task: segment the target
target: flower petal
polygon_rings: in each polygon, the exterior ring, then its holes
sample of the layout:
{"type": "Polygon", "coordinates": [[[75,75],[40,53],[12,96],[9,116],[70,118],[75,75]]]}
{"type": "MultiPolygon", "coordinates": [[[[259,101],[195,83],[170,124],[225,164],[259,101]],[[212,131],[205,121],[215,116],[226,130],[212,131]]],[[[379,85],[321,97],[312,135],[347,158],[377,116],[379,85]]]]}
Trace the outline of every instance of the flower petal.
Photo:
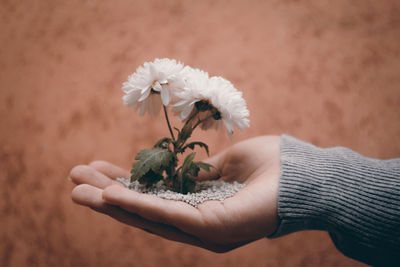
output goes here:
{"type": "Polygon", "coordinates": [[[146,86],[148,87],[143,87],[141,90],[141,94],[144,94],[147,90],[151,90],[151,86],[146,86]]]}
{"type": "Polygon", "coordinates": [[[146,108],[146,100],[142,102],[142,105],[140,111],[140,116],[143,116],[145,114],[146,108]]]}
{"type": "MultiPolygon", "coordinates": [[[[168,80],[166,79],[160,79],[159,82],[161,85],[167,84],[168,82],[168,80]]],[[[165,74],[161,72],[160,75],[161,76],[165,76],[165,74]]]]}
{"type": "Polygon", "coordinates": [[[181,72],[184,67],[182,63],[166,58],[161,59],[156,59],[152,62],[146,62],[141,66],[136,69],[136,72],[130,75],[127,82],[124,82],[121,89],[126,94],[123,98],[123,102],[127,105],[133,108],[140,109],[140,114],[144,115],[147,111],[150,114],[157,114],[161,108],[161,104],[171,104],[175,99],[173,89],[169,83],[169,79],[175,76],[181,79],[184,79],[181,72]],[[154,91],[159,92],[163,91],[163,85],[168,86],[167,91],[163,92],[162,98],[159,93],[156,98],[153,95],[154,91]],[[146,101],[150,96],[153,99],[146,101]]]}
{"type": "Polygon", "coordinates": [[[188,117],[192,111],[194,106],[194,104],[189,104],[191,105],[186,106],[181,113],[179,117],[180,120],[182,121],[188,117]]]}
{"type": "Polygon", "coordinates": [[[138,102],[138,100],[140,97],[141,96],[140,91],[131,91],[130,93],[123,96],[123,100],[124,104],[125,104],[131,107],[135,107],[138,102]]]}
{"type": "Polygon", "coordinates": [[[150,89],[148,90],[143,94],[142,95],[139,99],[138,102],[141,102],[145,100],[150,95],[151,91],[150,89]]]}
{"type": "Polygon", "coordinates": [[[121,88],[124,93],[128,93],[132,91],[133,90],[134,90],[133,84],[132,86],[129,82],[124,82],[122,88],[121,88]]]}
{"type": "Polygon", "coordinates": [[[223,121],[229,134],[232,134],[234,129],[233,123],[231,121],[223,119],[223,121]]]}
{"type": "Polygon", "coordinates": [[[188,102],[187,100],[182,100],[180,101],[175,104],[174,104],[173,108],[180,108],[186,105],[188,102]]]}
{"type": "Polygon", "coordinates": [[[160,81],[156,81],[152,87],[154,91],[160,92],[162,89],[162,87],[160,83],[158,82],[160,81]]]}
{"type": "Polygon", "coordinates": [[[168,82],[172,88],[179,89],[180,89],[184,88],[185,84],[184,79],[177,75],[175,75],[173,76],[169,79],[168,78],[168,82]]]}
{"type": "Polygon", "coordinates": [[[157,75],[157,71],[155,66],[154,63],[149,63],[149,68],[150,74],[152,77],[156,77],[157,75]]]}
{"type": "Polygon", "coordinates": [[[166,106],[168,105],[170,101],[170,97],[169,88],[167,86],[163,85],[162,88],[161,93],[161,97],[163,105],[166,106]]]}

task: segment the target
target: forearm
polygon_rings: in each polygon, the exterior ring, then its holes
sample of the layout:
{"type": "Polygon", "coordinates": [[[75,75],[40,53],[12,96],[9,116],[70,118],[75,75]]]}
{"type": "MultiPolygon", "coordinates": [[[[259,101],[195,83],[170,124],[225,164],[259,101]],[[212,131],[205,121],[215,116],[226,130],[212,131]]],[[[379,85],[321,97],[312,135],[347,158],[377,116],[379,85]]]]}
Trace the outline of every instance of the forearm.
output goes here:
{"type": "Polygon", "coordinates": [[[400,159],[390,160],[378,160],[364,157],[348,149],[340,147],[322,149],[306,143],[289,136],[283,135],[281,143],[281,172],[279,188],[278,210],[279,224],[276,231],[271,237],[276,237],[300,230],[325,230],[329,232],[337,248],[350,257],[372,264],[381,264],[387,261],[400,261],[400,159]]]}

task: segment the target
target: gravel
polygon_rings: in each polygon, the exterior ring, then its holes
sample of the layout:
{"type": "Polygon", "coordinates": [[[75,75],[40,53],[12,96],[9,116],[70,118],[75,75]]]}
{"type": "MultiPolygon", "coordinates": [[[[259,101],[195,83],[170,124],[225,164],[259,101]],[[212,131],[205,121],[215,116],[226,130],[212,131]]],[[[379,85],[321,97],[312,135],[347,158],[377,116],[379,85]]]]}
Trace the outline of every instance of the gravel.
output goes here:
{"type": "Polygon", "coordinates": [[[137,181],[130,183],[130,180],[125,178],[117,178],[117,182],[118,181],[131,190],[138,192],[156,196],[164,199],[180,201],[187,203],[195,207],[206,201],[214,200],[218,200],[222,202],[227,198],[231,197],[245,186],[245,184],[241,184],[235,181],[234,183],[229,183],[221,181],[216,180],[212,181],[207,181],[197,182],[195,189],[193,193],[183,194],[175,192],[168,190],[162,181],[161,181],[149,188],[147,188],[143,185],[142,185],[137,181]]]}

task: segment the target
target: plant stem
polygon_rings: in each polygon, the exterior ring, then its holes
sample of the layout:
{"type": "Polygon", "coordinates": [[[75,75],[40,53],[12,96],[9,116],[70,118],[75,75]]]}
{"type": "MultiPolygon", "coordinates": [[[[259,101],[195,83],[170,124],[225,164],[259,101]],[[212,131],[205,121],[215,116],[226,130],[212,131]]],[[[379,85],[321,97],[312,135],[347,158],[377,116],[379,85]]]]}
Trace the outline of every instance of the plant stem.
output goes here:
{"type": "Polygon", "coordinates": [[[163,105],[164,112],[168,127],[173,141],[175,141],[175,138],[170,124],[167,112],[166,106],[163,105]]]}
{"type": "MultiPolygon", "coordinates": [[[[173,142],[172,141],[173,147],[173,155],[175,160],[174,162],[174,166],[171,166],[168,176],[169,176],[172,182],[172,187],[174,191],[178,191],[181,193],[183,192],[184,180],[182,174],[182,165],[177,169],[175,169],[177,165],[178,161],[177,153],[183,153],[182,148],[185,144],[188,138],[182,138],[181,134],[178,134],[177,139],[175,139],[169,120],[166,107],[163,105],[165,116],[167,123],[173,142]]],[[[200,112],[197,108],[186,121],[180,132],[189,124],[193,121],[200,112]]],[[[210,115],[200,120],[200,119],[191,127],[191,131],[194,131],[195,128],[203,122],[214,116],[211,113],[210,115]]]]}
{"type": "MultiPolygon", "coordinates": [[[[196,117],[196,116],[199,112],[200,111],[196,109],[196,110],[186,121],[183,127],[182,128],[182,129],[185,128],[186,125],[192,121],[192,119],[196,117]]],[[[184,141],[186,141],[185,139],[184,141]]]]}
{"type": "Polygon", "coordinates": [[[186,122],[187,123],[191,121],[199,112],[200,111],[196,108],[195,112],[192,114],[186,122]]]}
{"type": "Polygon", "coordinates": [[[183,187],[183,178],[184,177],[180,176],[180,193],[182,193],[183,189],[182,191],[183,187]]]}
{"type": "Polygon", "coordinates": [[[193,130],[199,125],[203,122],[212,117],[214,116],[212,114],[210,115],[205,118],[201,120],[197,120],[199,121],[194,125],[193,130]]]}
{"type": "MultiPolygon", "coordinates": [[[[176,150],[178,150],[179,151],[182,147],[186,141],[187,140],[180,139],[180,133],[178,136],[178,141],[177,139],[175,143],[176,145],[176,150]]],[[[186,127],[199,112],[197,109],[193,113],[186,121],[183,127],[182,126],[182,130],[186,127]]]]}

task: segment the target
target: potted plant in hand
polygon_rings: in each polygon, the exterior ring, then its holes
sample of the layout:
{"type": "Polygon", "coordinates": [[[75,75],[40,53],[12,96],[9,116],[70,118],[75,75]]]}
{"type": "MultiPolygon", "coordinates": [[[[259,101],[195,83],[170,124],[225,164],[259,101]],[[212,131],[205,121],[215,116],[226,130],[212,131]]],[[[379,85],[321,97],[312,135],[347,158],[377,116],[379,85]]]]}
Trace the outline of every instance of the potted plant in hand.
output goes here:
{"type": "MultiPolygon", "coordinates": [[[[152,193],[165,198],[182,200],[196,206],[200,203],[193,200],[198,192],[208,188],[195,181],[201,169],[208,172],[214,166],[200,161],[194,161],[196,153],[192,152],[185,157],[182,164],[179,164],[179,159],[187,150],[193,150],[196,146],[204,149],[209,154],[208,145],[200,141],[188,142],[193,132],[198,128],[205,130],[212,128],[219,129],[225,127],[231,139],[235,127],[242,129],[249,126],[249,113],[241,92],[236,89],[231,82],[221,77],[209,77],[208,73],[201,70],[192,68],[176,61],[164,58],[145,63],[136,70],[123,85],[122,89],[124,93],[123,102],[130,107],[139,110],[141,117],[147,113],[152,117],[158,116],[162,108],[170,135],[157,141],[151,149],[144,149],[137,154],[135,162],[131,171],[132,176],[129,181],[120,177],[119,181],[130,187],[131,189],[147,193],[152,193]],[[168,106],[172,106],[171,110],[174,115],[178,115],[183,124],[180,129],[171,125],[168,113],[168,106]]],[[[229,187],[226,194],[217,194],[218,197],[213,197],[209,190],[206,198],[199,197],[204,200],[213,199],[224,200],[244,186],[237,183],[229,184],[222,182],[218,182],[219,188],[215,189],[216,184],[207,182],[216,190],[229,187]]]]}

